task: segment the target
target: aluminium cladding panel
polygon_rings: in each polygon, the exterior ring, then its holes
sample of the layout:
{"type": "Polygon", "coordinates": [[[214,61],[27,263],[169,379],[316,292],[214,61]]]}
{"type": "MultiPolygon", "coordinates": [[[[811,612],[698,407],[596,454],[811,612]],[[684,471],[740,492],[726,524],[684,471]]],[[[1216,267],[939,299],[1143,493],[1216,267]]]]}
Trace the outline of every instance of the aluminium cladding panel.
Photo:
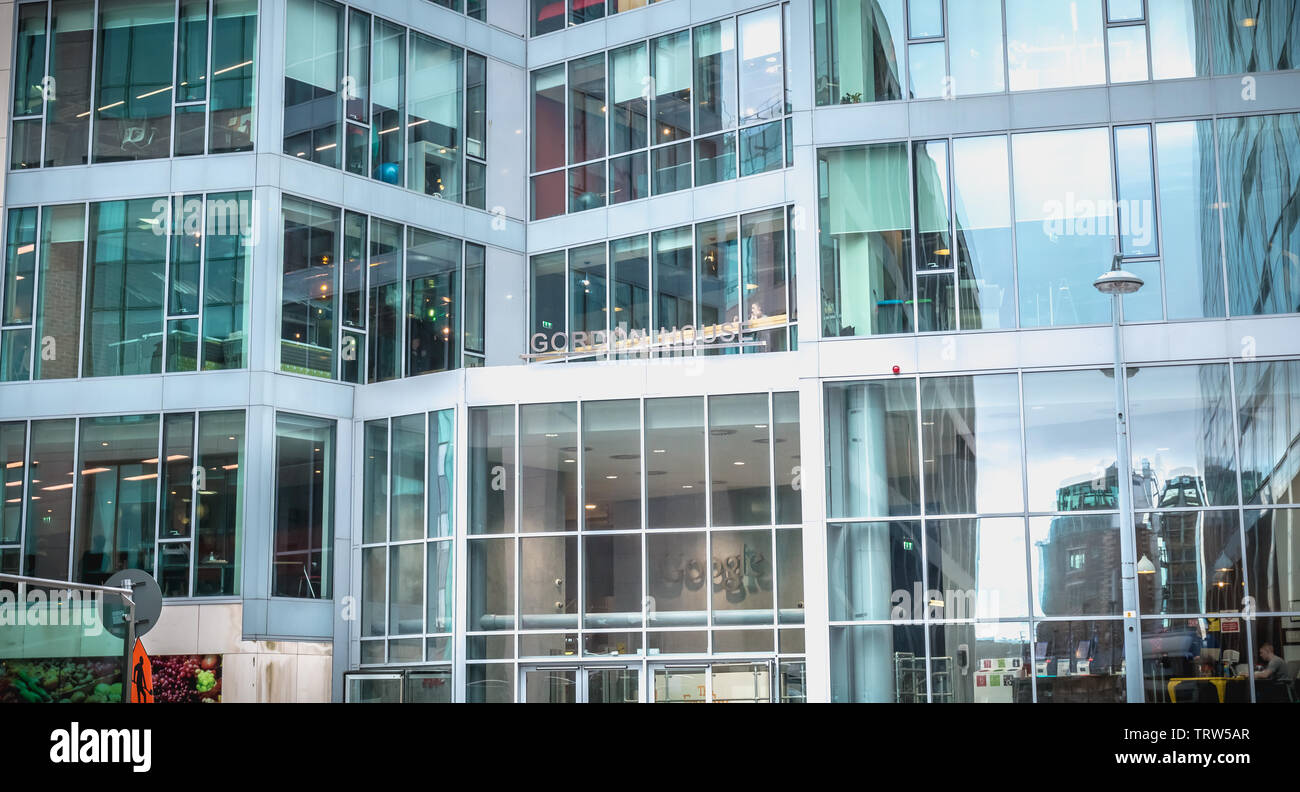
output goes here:
{"type": "Polygon", "coordinates": [[[520,357],[526,350],[528,299],[527,279],[528,275],[527,258],[521,253],[490,246],[486,248],[485,277],[485,347],[487,354],[486,364],[491,367],[518,366],[523,362],[520,357]]]}
{"type": "Polygon", "coordinates": [[[510,231],[512,242],[500,246],[522,249],[522,223],[528,216],[528,104],[529,79],[527,71],[509,63],[488,59],[488,85],[487,174],[486,197],[494,231],[510,231]],[[504,224],[507,228],[497,228],[502,224],[508,217],[512,222],[504,224]]]}

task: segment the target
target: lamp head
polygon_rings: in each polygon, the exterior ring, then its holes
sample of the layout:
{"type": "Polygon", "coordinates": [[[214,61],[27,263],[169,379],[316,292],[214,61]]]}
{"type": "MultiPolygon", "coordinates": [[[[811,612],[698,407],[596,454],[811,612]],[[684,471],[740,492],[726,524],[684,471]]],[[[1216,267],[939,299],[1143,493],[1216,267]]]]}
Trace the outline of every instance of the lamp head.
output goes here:
{"type": "Polygon", "coordinates": [[[1122,254],[1116,254],[1113,259],[1111,269],[1096,279],[1093,284],[1101,293],[1108,295],[1124,295],[1136,293],[1144,284],[1144,280],[1137,275],[1121,268],[1122,254]]]}

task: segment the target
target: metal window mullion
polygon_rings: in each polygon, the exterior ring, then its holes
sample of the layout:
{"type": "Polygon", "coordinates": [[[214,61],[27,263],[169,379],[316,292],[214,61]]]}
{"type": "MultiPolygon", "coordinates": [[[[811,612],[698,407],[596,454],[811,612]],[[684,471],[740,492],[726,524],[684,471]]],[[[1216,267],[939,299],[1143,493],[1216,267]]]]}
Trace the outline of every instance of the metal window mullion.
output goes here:
{"type": "Polygon", "coordinates": [[[74,444],[72,477],[74,484],[71,494],[69,512],[70,513],[67,570],[68,581],[73,581],[76,572],[73,562],[76,549],[77,519],[77,507],[78,495],[80,491],[81,477],[79,473],[81,451],[80,446],[82,418],[74,418],[74,444]]]}
{"type": "Polygon", "coordinates": [[[162,509],[162,488],[165,454],[165,429],[166,425],[165,412],[159,411],[159,427],[157,445],[157,472],[155,488],[153,572],[156,580],[160,575],[160,562],[159,549],[162,509]]]}
{"type": "Polygon", "coordinates": [[[772,576],[773,584],[773,605],[771,621],[773,644],[773,651],[779,653],[780,648],[779,639],[779,618],[781,585],[779,579],[780,575],[774,573],[778,570],[777,561],[777,533],[775,526],[779,524],[777,517],[777,486],[775,462],[775,394],[770,390],[767,395],[768,409],[768,435],[767,452],[769,467],[769,489],[770,507],[769,550],[767,556],[774,572],[772,576]]]}
{"type": "MultiPolygon", "coordinates": [[[[1029,642],[1031,647],[1036,646],[1036,630],[1037,624],[1034,603],[1034,594],[1036,582],[1032,564],[1032,535],[1029,530],[1029,517],[1022,516],[1022,532],[1025,539],[1024,559],[1027,583],[1027,621],[1029,629],[1029,642]]],[[[1024,371],[1016,371],[1019,414],[1020,474],[1022,494],[1022,508],[1028,515],[1029,501],[1027,477],[1028,463],[1026,420],[1023,376],[1024,371]]],[[[1031,665],[1030,674],[1031,702],[1037,702],[1037,653],[1031,650],[1029,661],[1031,665]]]]}
{"type": "MultiPolygon", "coordinates": [[[[1011,246],[1012,280],[1011,289],[1014,301],[1013,310],[1014,326],[1010,329],[1019,329],[1022,325],[1020,313],[1019,282],[1018,238],[1015,202],[1015,189],[1014,136],[1008,133],[1001,136],[1005,142],[1007,165],[1007,205],[1011,246]]],[[[1024,507],[1028,509],[1027,494],[1024,507]]],[[[1022,431],[1023,429],[1023,410],[1022,412],[1022,431]]],[[[1022,435],[1022,449],[1024,448],[1022,435]]]]}
{"type": "MultiPolygon", "coordinates": [[[[179,98],[179,52],[181,32],[180,7],[181,0],[173,0],[172,20],[173,25],[172,48],[172,97],[169,108],[169,126],[171,134],[168,150],[168,157],[176,156],[177,126],[179,116],[175,111],[179,98]]],[[[164,345],[164,364],[166,358],[164,345]]]]}
{"type": "MultiPolygon", "coordinates": [[[[54,35],[52,13],[52,0],[48,0],[44,3],[46,10],[46,37],[44,59],[44,77],[51,77],[51,57],[54,35]]],[[[46,97],[43,84],[42,93],[40,158],[36,168],[45,168],[45,155],[49,101],[46,97]]],[[[17,55],[15,47],[15,60],[17,55]]],[[[12,136],[12,124],[10,133],[12,136]]]]}
{"type": "Polygon", "coordinates": [[[1231,295],[1227,285],[1226,231],[1225,227],[1222,182],[1223,178],[1219,142],[1219,118],[1216,116],[1206,120],[1211,125],[1211,139],[1214,158],[1216,190],[1215,209],[1217,216],[1219,228],[1220,254],[1220,278],[1225,302],[1223,318],[1231,318],[1233,314],[1231,302],[1231,295]]]}
{"type": "MultiPolygon", "coordinates": [[[[28,351],[28,381],[36,380],[36,360],[43,342],[37,335],[39,313],[43,307],[41,298],[42,232],[42,220],[44,212],[42,207],[33,207],[35,213],[33,261],[33,291],[30,309],[30,328],[31,338],[28,351]]],[[[10,241],[8,237],[8,212],[6,212],[6,221],[4,225],[4,233],[6,246],[10,241]]],[[[28,505],[24,500],[24,514],[28,505]]],[[[4,281],[0,278],[0,288],[4,281]]]]}
{"type": "Polygon", "coordinates": [[[706,573],[707,580],[705,600],[706,621],[705,625],[706,639],[706,649],[709,655],[713,655],[713,599],[712,595],[713,577],[713,514],[712,510],[713,484],[711,465],[711,439],[710,398],[707,394],[700,397],[703,401],[704,472],[705,506],[704,524],[706,539],[706,573]]]}
{"type": "MultiPolygon", "coordinates": [[[[428,622],[428,552],[431,545],[429,538],[429,523],[430,519],[429,502],[429,479],[431,456],[430,450],[431,428],[431,414],[425,411],[423,416],[424,420],[423,455],[423,467],[421,483],[423,494],[423,512],[422,539],[417,544],[421,552],[420,566],[423,572],[420,582],[422,594],[422,610],[420,618],[422,628],[421,635],[426,637],[431,631],[428,622]]],[[[420,655],[423,662],[428,662],[427,653],[428,640],[422,637],[420,655]]]]}
{"type": "Polygon", "coordinates": [[[387,636],[389,635],[390,605],[389,567],[390,563],[392,536],[392,500],[395,480],[393,458],[393,435],[394,427],[392,418],[385,418],[386,438],[385,457],[386,471],[384,533],[382,540],[383,576],[383,584],[382,597],[384,605],[384,621],[382,634],[385,648],[385,652],[382,662],[387,664],[387,636]]]}
{"type": "Polygon", "coordinates": [[[93,17],[91,21],[91,57],[89,65],[89,97],[88,136],[86,156],[86,164],[94,164],[94,148],[98,95],[98,70],[97,66],[98,56],[98,42],[100,30],[100,7],[102,0],[94,0],[93,17]]]}
{"type": "Polygon", "coordinates": [[[911,244],[910,257],[910,281],[912,286],[910,334],[914,336],[920,332],[919,323],[919,279],[917,271],[918,250],[920,246],[919,217],[919,208],[917,204],[915,177],[915,153],[917,140],[907,139],[906,144],[906,151],[908,186],[908,196],[911,244]]]}
{"type": "MultiPolygon", "coordinates": [[[[1249,565],[1246,560],[1245,517],[1245,500],[1242,482],[1240,451],[1241,433],[1237,391],[1235,386],[1237,361],[1229,358],[1227,371],[1229,389],[1230,407],[1233,423],[1233,457],[1236,469],[1237,489],[1237,504],[1235,509],[1238,525],[1238,539],[1242,553],[1242,579],[1244,591],[1242,613],[1245,617],[1248,652],[1254,645],[1254,620],[1247,613],[1245,596],[1249,596],[1254,601],[1254,589],[1250,576],[1249,565]]],[[[1250,674],[1250,700],[1255,703],[1257,694],[1254,675],[1250,674]]]]}
{"type": "MultiPolygon", "coordinates": [[[[25,555],[27,532],[28,515],[30,508],[30,491],[32,444],[32,421],[26,419],[23,423],[24,439],[24,449],[22,473],[20,489],[21,507],[19,517],[19,562],[18,571],[20,575],[25,573],[30,574],[31,570],[25,570],[25,555]]],[[[24,589],[20,589],[18,593],[23,594],[24,589]]],[[[26,602],[25,595],[22,601],[26,602]]]]}
{"type": "Polygon", "coordinates": [[[933,700],[930,628],[934,621],[932,617],[929,593],[934,582],[929,579],[927,530],[928,524],[926,505],[925,452],[923,445],[923,431],[921,423],[921,400],[920,377],[913,377],[914,395],[914,428],[918,454],[918,488],[920,504],[917,510],[919,531],[919,556],[922,585],[923,608],[921,621],[923,650],[925,654],[924,661],[927,704],[933,700]]]}
{"type": "MultiPolygon", "coordinates": [[[[92,264],[90,260],[90,217],[92,207],[100,205],[97,203],[83,203],[83,232],[82,255],[81,290],[81,299],[79,323],[79,333],[76,352],[77,356],[77,370],[75,379],[82,379],[84,374],[82,367],[84,360],[89,355],[83,355],[82,351],[86,346],[86,317],[89,299],[89,276],[92,264]]],[[[125,261],[125,243],[123,254],[125,261]]]]}

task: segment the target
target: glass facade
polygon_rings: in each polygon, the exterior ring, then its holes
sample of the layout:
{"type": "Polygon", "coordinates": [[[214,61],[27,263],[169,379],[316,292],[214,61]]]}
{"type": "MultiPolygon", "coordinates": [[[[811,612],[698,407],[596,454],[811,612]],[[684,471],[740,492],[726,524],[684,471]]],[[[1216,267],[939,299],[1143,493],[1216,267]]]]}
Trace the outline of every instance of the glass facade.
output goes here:
{"type": "Polygon", "coordinates": [[[283,248],[280,365],[282,371],[360,384],[480,365],[484,352],[484,247],[440,234],[285,195],[282,206],[283,248]]]}
{"type": "Polygon", "coordinates": [[[212,411],[0,422],[0,455],[4,461],[4,500],[0,530],[0,557],[5,558],[4,573],[102,585],[116,571],[134,568],[152,572],[166,597],[227,597],[239,595],[245,485],[244,476],[245,412],[212,411]]]}
{"type": "Polygon", "coordinates": [[[5,263],[4,311],[0,319],[0,381],[39,380],[239,369],[247,367],[248,340],[246,336],[254,238],[252,193],[246,191],[9,209],[5,263]]]}
{"type": "Polygon", "coordinates": [[[667,0],[529,0],[530,34],[537,36],[600,19],[667,0]]]}
{"type": "Polygon", "coordinates": [[[17,67],[14,72],[10,169],[23,169],[247,151],[253,150],[258,0],[185,0],[179,3],[142,0],[97,3],[92,0],[53,0],[19,5],[17,17],[17,67]]]}
{"type": "Polygon", "coordinates": [[[785,119],[790,112],[783,49],[785,38],[783,6],[774,6],[532,71],[531,77],[531,220],[563,215],[783,169],[791,156],[785,119]]]}
{"type": "Polygon", "coordinates": [[[480,209],[487,208],[482,175],[486,165],[486,58],[402,25],[326,0],[288,0],[285,47],[284,154],[480,209]]]}

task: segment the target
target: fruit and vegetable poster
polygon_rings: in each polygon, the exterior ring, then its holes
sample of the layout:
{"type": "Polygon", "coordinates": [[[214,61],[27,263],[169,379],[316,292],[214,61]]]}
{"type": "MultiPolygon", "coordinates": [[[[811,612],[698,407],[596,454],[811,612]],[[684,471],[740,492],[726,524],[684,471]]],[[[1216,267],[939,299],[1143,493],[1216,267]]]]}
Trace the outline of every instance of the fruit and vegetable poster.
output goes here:
{"type": "MultiPolygon", "coordinates": [[[[113,657],[90,658],[14,659],[0,660],[0,703],[120,703],[122,699],[121,658],[113,657]]],[[[152,658],[152,682],[155,701],[161,703],[220,703],[222,666],[220,655],[165,655],[152,658]]]]}

